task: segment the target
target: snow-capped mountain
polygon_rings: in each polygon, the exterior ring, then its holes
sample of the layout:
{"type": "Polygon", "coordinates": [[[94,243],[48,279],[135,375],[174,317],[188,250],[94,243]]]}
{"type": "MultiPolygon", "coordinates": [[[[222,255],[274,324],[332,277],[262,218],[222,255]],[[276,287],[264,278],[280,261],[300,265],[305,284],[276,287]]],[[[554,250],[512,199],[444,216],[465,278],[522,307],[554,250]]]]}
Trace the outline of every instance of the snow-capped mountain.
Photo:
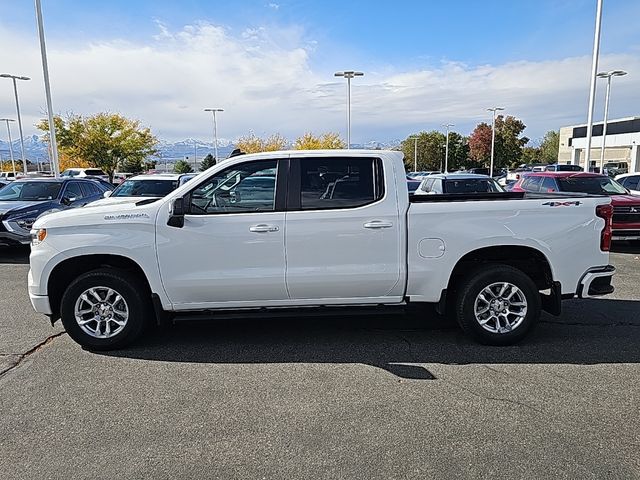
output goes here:
{"type": "MultiPolygon", "coordinates": [[[[171,162],[188,157],[191,161],[195,157],[200,161],[209,153],[214,154],[214,146],[213,141],[205,141],[198,139],[189,138],[174,142],[160,140],[157,146],[160,162],[167,161],[171,162]]],[[[48,162],[48,145],[37,135],[24,137],[25,155],[28,160],[34,162],[48,162]]],[[[381,149],[393,149],[400,144],[401,140],[382,141],[372,140],[362,144],[352,144],[352,148],[381,149]]],[[[234,143],[231,139],[218,138],[218,156],[222,159],[227,158],[235,147],[234,143]]],[[[9,142],[5,140],[0,140],[0,160],[8,161],[10,157],[9,142]]],[[[20,139],[12,139],[13,153],[16,160],[21,159],[20,139]]]]}

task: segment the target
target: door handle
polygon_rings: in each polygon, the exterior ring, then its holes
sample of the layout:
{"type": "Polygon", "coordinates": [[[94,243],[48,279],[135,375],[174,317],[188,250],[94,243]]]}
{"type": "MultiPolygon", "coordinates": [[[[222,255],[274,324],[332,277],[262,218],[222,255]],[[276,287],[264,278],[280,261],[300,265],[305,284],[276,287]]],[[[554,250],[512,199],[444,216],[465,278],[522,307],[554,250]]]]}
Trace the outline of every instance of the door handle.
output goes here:
{"type": "Polygon", "coordinates": [[[275,232],[279,230],[279,228],[277,225],[257,224],[259,225],[254,225],[249,228],[249,232],[260,233],[275,232]]]}
{"type": "Polygon", "coordinates": [[[375,221],[371,221],[364,224],[364,228],[372,229],[376,229],[389,228],[393,227],[393,224],[389,222],[386,222],[374,220],[375,221]]]}

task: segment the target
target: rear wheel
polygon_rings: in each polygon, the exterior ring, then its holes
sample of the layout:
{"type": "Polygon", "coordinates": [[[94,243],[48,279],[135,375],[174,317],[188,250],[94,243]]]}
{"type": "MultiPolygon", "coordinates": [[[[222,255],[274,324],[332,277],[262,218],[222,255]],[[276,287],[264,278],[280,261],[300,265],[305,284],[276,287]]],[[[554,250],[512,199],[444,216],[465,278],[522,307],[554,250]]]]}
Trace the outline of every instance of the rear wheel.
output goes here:
{"type": "Polygon", "coordinates": [[[539,320],[541,309],[540,293],[532,279],[520,270],[507,265],[497,265],[493,264],[472,271],[462,282],[458,291],[455,308],[456,318],[463,330],[481,343],[493,345],[509,345],[520,341],[539,320]]]}
{"type": "Polygon", "coordinates": [[[112,269],[100,269],[83,274],[71,283],[63,295],[61,303],[61,318],[65,329],[72,339],[87,349],[106,350],[121,348],[133,342],[142,332],[151,314],[151,306],[146,292],[135,287],[141,283],[138,277],[124,271],[112,269]]]}

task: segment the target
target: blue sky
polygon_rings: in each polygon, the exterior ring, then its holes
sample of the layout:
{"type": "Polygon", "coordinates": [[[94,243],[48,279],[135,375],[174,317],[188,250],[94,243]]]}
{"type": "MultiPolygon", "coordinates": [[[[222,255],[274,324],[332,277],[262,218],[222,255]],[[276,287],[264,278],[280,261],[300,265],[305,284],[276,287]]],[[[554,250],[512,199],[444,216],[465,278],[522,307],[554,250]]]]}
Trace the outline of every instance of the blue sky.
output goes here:
{"type": "MultiPolygon", "coordinates": [[[[232,139],[251,130],[264,135],[276,130],[293,139],[305,130],[344,132],[344,86],[332,78],[333,71],[349,68],[365,70],[366,76],[353,86],[353,141],[400,139],[416,130],[438,128],[442,122],[453,122],[464,135],[486,116],[483,107],[499,104],[526,122],[530,138],[538,138],[547,130],[585,121],[596,0],[516,1],[503,0],[471,1],[225,1],[183,0],[179,1],[116,0],[101,2],[70,0],[43,0],[56,110],[89,113],[100,109],[118,111],[142,120],[167,139],[206,137],[208,130],[199,111],[212,102],[226,108],[220,131],[232,139]]],[[[605,3],[601,52],[603,68],[625,68],[631,73],[615,86],[611,116],[640,115],[640,27],[640,3],[636,0],[609,0],[605,3]]],[[[35,79],[25,88],[25,114],[33,121],[41,114],[43,105],[32,2],[1,0],[0,41],[13,47],[0,50],[0,70],[24,71],[35,79]]],[[[10,108],[10,99],[0,86],[0,110],[10,108]]]]}

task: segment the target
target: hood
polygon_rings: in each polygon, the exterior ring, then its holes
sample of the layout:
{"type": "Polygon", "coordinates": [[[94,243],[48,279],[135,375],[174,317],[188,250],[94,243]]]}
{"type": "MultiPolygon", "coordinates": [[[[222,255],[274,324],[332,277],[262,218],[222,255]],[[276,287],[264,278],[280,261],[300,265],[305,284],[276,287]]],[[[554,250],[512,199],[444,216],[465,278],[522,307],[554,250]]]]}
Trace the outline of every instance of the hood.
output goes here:
{"type": "Polygon", "coordinates": [[[122,203],[107,205],[87,206],[79,208],[73,208],[39,217],[32,228],[45,228],[94,226],[98,225],[102,226],[120,224],[143,224],[153,223],[158,209],[161,205],[160,201],[138,206],[133,203],[122,203]]]}
{"type": "Polygon", "coordinates": [[[24,210],[28,210],[28,207],[37,207],[45,203],[48,203],[48,201],[0,201],[0,217],[10,212],[15,211],[24,210]]]}
{"type": "Polygon", "coordinates": [[[629,206],[633,205],[640,206],[640,195],[635,195],[628,194],[626,195],[611,195],[612,203],[615,206],[629,206]]]}
{"type": "Polygon", "coordinates": [[[109,205],[126,204],[134,204],[141,201],[146,200],[150,200],[154,198],[157,200],[162,197],[143,197],[137,196],[135,197],[111,197],[105,198],[92,202],[84,207],[85,208],[97,206],[109,205]]]}

